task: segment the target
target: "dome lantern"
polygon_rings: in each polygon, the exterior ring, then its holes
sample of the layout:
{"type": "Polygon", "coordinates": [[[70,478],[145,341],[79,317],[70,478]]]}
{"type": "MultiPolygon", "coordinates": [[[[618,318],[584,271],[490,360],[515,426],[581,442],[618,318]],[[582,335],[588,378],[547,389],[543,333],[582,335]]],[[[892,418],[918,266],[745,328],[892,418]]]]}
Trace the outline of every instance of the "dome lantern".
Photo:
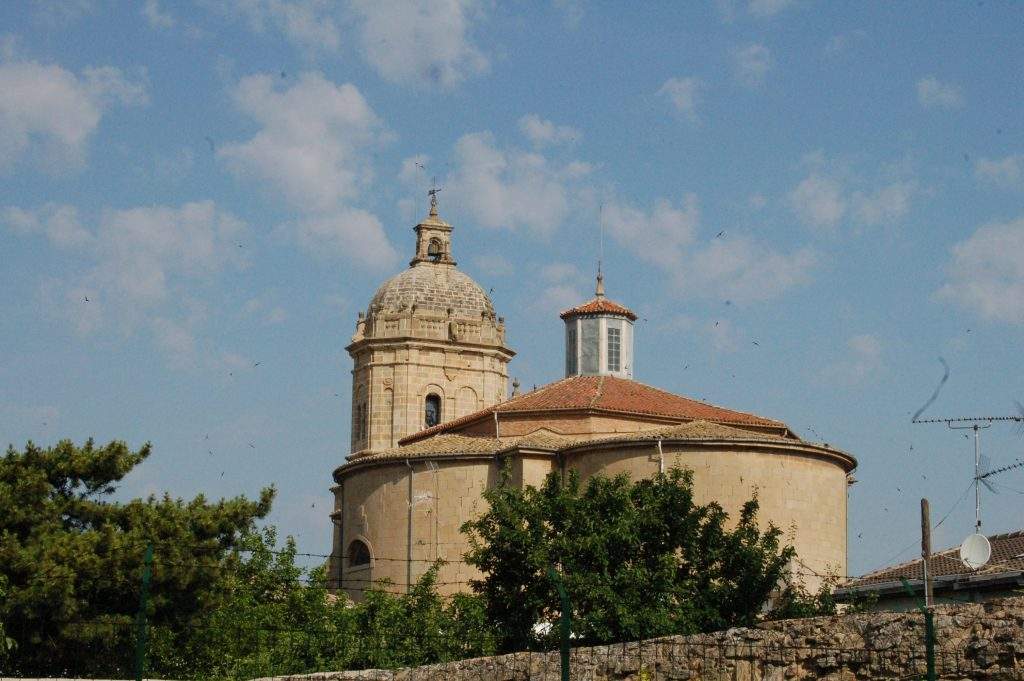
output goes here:
{"type": "Polygon", "coordinates": [[[451,240],[452,226],[440,218],[438,212],[437,194],[441,189],[434,188],[428,191],[430,198],[430,208],[429,215],[413,229],[417,235],[416,252],[414,257],[410,262],[410,267],[423,263],[454,266],[456,263],[451,255],[451,240]]]}
{"type": "Polygon", "coordinates": [[[637,317],[631,310],[605,297],[603,274],[599,266],[596,280],[595,297],[588,302],[565,311],[560,315],[565,323],[565,377],[580,375],[608,375],[629,379],[633,378],[633,326],[637,317]]]}

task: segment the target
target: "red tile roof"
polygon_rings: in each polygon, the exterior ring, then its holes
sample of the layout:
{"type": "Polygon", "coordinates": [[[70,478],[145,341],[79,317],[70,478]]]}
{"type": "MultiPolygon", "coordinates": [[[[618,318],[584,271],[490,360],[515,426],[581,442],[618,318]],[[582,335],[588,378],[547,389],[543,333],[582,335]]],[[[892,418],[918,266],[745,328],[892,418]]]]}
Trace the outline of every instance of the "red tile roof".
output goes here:
{"type": "MultiPolygon", "coordinates": [[[[933,577],[988,574],[1024,570],[1024,529],[1014,532],[989,536],[992,552],[990,561],[977,570],[971,570],[959,560],[959,546],[933,554],[930,566],[933,577]]],[[[842,585],[844,590],[876,584],[898,582],[901,577],[911,580],[922,580],[922,559],[912,561],[881,569],[859,578],[848,581],[842,585]]]]}
{"type": "Polygon", "coordinates": [[[605,313],[615,314],[624,316],[633,321],[637,320],[637,315],[624,306],[601,296],[599,296],[585,303],[567,310],[561,313],[560,316],[563,320],[570,316],[590,314],[605,313]]]}
{"type": "Polygon", "coordinates": [[[681,422],[703,420],[718,423],[757,426],[777,429],[788,436],[788,427],[783,422],[716,406],[670,393],[635,381],[611,376],[575,376],[559,380],[518,397],[410,435],[400,440],[399,444],[414,442],[438,433],[454,431],[465,425],[489,418],[495,413],[508,413],[586,410],[615,413],[647,415],[675,419],[681,422]]]}

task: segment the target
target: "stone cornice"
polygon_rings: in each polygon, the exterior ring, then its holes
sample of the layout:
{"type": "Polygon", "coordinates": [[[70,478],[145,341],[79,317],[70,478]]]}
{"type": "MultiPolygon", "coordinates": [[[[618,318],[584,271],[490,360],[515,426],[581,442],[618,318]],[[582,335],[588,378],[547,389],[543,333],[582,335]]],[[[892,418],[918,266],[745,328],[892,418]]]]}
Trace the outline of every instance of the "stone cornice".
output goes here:
{"type": "Polygon", "coordinates": [[[477,343],[461,341],[445,341],[438,339],[430,339],[414,336],[390,336],[374,338],[365,337],[344,347],[351,357],[368,346],[377,349],[406,349],[411,348],[437,350],[460,350],[484,353],[503,358],[510,359],[516,355],[515,351],[501,344],[477,343]]]}

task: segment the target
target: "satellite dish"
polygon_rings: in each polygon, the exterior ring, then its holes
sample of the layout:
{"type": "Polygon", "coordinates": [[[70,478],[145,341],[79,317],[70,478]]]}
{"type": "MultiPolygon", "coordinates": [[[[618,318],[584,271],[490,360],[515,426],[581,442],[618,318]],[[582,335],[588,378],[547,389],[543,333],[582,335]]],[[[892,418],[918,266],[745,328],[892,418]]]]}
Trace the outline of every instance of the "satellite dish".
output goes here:
{"type": "Polygon", "coordinates": [[[989,541],[984,535],[978,534],[971,534],[961,544],[959,553],[961,562],[968,568],[972,570],[976,570],[986,564],[989,560],[991,556],[991,547],[989,541]]]}

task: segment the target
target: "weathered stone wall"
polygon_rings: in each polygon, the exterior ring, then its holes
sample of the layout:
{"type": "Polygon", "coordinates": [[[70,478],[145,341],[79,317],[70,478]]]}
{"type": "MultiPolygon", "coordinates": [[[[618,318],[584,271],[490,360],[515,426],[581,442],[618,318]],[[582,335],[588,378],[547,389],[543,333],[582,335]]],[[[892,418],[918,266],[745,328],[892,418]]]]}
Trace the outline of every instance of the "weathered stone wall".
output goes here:
{"type": "MultiPolygon", "coordinates": [[[[817,679],[832,681],[891,681],[923,678],[925,670],[924,624],[921,613],[873,613],[767,623],[758,627],[685,637],[670,637],[635,643],[573,649],[571,660],[571,679],[591,681],[653,681],[663,679],[697,681],[799,681],[817,679]]],[[[987,680],[991,681],[1024,680],[1024,597],[989,603],[936,607],[935,621],[937,634],[936,657],[938,678],[946,681],[987,680]]],[[[372,670],[314,674],[296,678],[337,681],[557,681],[560,677],[559,655],[554,652],[514,654],[399,670],[372,670]]]]}

